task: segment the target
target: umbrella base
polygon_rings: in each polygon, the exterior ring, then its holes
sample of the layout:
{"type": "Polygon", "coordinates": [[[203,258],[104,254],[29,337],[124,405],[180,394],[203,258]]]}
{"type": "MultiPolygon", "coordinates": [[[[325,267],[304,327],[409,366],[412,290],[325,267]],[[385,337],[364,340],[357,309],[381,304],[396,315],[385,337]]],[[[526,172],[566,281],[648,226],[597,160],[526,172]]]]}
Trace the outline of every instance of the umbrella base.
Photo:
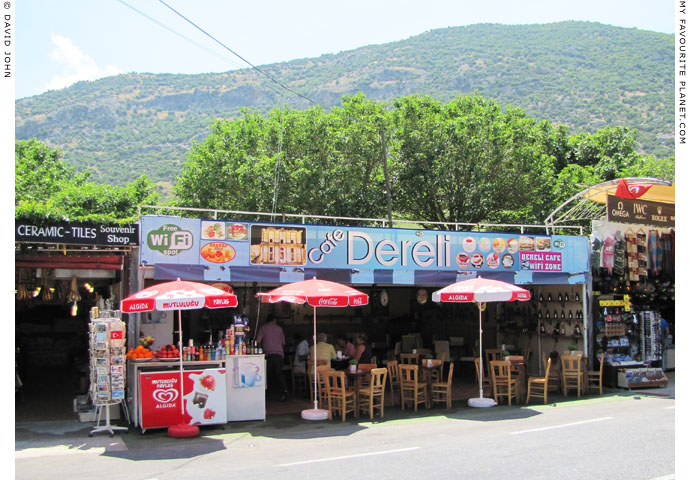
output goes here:
{"type": "Polygon", "coordinates": [[[472,398],[468,400],[468,404],[470,407],[481,408],[493,407],[498,404],[492,399],[490,398],[472,398]]]}
{"type": "Polygon", "coordinates": [[[315,409],[307,409],[302,411],[301,414],[302,419],[316,421],[323,420],[327,420],[329,416],[329,411],[327,410],[313,408],[315,409]]]}
{"type": "Polygon", "coordinates": [[[200,431],[198,427],[194,425],[182,424],[178,424],[168,428],[167,435],[174,438],[187,438],[194,437],[199,435],[200,431]]]}

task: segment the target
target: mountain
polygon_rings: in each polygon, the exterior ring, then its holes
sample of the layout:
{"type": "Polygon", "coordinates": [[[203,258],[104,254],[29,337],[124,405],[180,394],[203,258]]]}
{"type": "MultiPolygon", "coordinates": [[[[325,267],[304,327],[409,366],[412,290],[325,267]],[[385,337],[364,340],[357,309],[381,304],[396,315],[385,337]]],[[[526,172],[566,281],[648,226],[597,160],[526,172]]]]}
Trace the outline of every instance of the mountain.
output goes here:
{"type": "Polygon", "coordinates": [[[306,59],[261,66],[261,70],[308,100],[287,91],[253,69],[194,75],[132,73],[90,81],[16,101],[16,139],[36,138],[61,149],[68,164],[93,171],[93,180],[122,185],[145,173],[166,192],[180,171],[193,142],[204,140],[214,119],[234,119],[243,107],[263,112],[286,106],[302,109],[313,105],[312,100],[326,108],[339,104],[342,95],[363,92],[368,99],[385,101],[411,94],[426,94],[445,102],[460,95],[476,93],[524,109],[529,116],[568,126],[568,133],[593,132],[608,125],[625,125],[639,130],[640,151],[662,157],[673,155],[674,137],[673,115],[674,55],[673,35],[587,22],[570,22],[534,25],[482,24],[433,30],[404,40],[306,59]]]}

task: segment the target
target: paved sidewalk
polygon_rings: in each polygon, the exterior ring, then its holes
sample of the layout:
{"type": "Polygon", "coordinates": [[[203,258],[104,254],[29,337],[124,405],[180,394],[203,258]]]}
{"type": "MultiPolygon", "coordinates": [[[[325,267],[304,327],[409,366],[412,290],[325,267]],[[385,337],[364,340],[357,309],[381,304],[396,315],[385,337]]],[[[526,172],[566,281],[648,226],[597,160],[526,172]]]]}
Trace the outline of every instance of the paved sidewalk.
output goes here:
{"type": "MultiPolygon", "coordinates": [[[[296,399],[286,405],[282,403],[283,413],[269,414],[266,421],[233,422],[223,425],[201,427],[201,435],[192,441],[169,438],[165,429],[149,430],[144,434],[131,425],[128,432],[118,432],[111,438],[108,433],[97,433],[92,437],[88,436],[95,423],[80,423],[78,419],[53,421],[21,422],[15,424],[15,458],[39,457],[46,455],[96,454],[143,450],[154,447],[179,446],[181,441],[186,441],[190,455],[198,455],[222,449],[224,443],[245,435],[259,436],[267,433],[298,436],[300,431],[318,428],[324,430],[334,425],[345,425],[351,428],[358,428],[358,424],[371,423],[368,417],[350,418],[345,422],[310,422],[300,418],[300,410],[313,407],[313,401],[305,399],[296,399]]],[[[466,399],[455,400],[450,411],[438,406],[428,409],[420,408],[416,413],[411,409],[402,410],[399,405],[391,407],[386,406],[384,420],[375,417],[374,422],[411,421],[423,421],[434,417],[451,415],[470,416],[477,415],[487,410],[468,408],[466,399]]],[[[603,396],[587,395],[580,398],[571,395],[567,398],[557,393],[549,396],[550,404],[557,405],[572,402],[584,402],[635,396],[645,396],[675,398],[675,372],[666,372],[670,382],[667,387],[629,390],[605,388],[603,396]]],[[[535,404],[493,407],[505,414],[507,410],[518,416],[535,404]]],[[[112,423],[124,426],[124,420],[112,423]]]]}

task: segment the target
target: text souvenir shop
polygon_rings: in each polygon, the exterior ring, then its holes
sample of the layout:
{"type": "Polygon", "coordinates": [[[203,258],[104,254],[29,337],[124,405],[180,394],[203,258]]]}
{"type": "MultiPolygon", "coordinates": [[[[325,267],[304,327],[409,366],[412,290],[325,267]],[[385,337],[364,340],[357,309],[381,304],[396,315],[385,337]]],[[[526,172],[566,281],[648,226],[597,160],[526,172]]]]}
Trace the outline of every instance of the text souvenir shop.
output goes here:
{"type": "MultiPolygon", "coordinates": [[[[575,343],[581,351],[587,348],[587,285],[590,279],[589,238],[581,236],[519,234],[340,226],[241,222],[144,215],[141,220],[141,264],[146,285],[177,279],[196,281],[232,288],[239,301],[237,309],[184,311],[182,331],[198,342],[218,341],[234,315],[243,314],[249,318],[250,340],[269,311],[278,317],[290,344],[295,333],[310,339],[312,313],[309,307],[287,304],[263,305],[254,298],[257,292],[269,290],[277,285],[316,277],[353,286],[369,294],[369,304],[363,308],[324,309],[319,315],[319,330],[333,336],[366,333],[375,350],[393,349],[403,340],[416,336],[418,345],[432,346],[438,340],[449,341],[453,355],[472,356],[477,349],[478,330],[475,305],[452,305],[431,303],[431,293],[444,286],[477,276],[523,285],[532,291],[532,301],[487,305],[484,329],[484,347],[505,346],[533,351],[531,366],[538,372],[542,354],[563,350],[575,343]]],[[[160,339],[159,344],[176,344],[172,316],[150,313],[141,318],[140,332],[160,339]]],[[[411,348],[404,340],[402,349],[411,348]]]]}

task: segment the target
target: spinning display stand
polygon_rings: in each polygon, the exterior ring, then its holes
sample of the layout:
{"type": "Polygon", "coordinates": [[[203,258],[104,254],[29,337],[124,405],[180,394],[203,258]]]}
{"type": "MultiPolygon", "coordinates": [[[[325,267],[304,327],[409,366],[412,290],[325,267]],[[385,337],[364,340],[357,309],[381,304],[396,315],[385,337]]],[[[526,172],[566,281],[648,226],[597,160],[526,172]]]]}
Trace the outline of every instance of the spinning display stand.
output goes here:
{"type": "Polygon", "coordinates": [[[90,387],[89,392],[93,403],[97,409],[97,422],[95,427],[90,431],[89,436],[101,432],[109,432],[112,438],[114,431],[119,430],[127,431],[128,427],[121,427],[110,425],[110,406],[122,404],[128,421],[129,417],[124,401],[125,395],[126,373],[125,363],[126,359],[126,324],[121,319],[121,312],[117,310],[100,310],[95,306],[91,311],[91,321],[89,325],[90,377],[90,387]],[[101,425],[103,409],[105,413],[105,423],[101,425]]]}

